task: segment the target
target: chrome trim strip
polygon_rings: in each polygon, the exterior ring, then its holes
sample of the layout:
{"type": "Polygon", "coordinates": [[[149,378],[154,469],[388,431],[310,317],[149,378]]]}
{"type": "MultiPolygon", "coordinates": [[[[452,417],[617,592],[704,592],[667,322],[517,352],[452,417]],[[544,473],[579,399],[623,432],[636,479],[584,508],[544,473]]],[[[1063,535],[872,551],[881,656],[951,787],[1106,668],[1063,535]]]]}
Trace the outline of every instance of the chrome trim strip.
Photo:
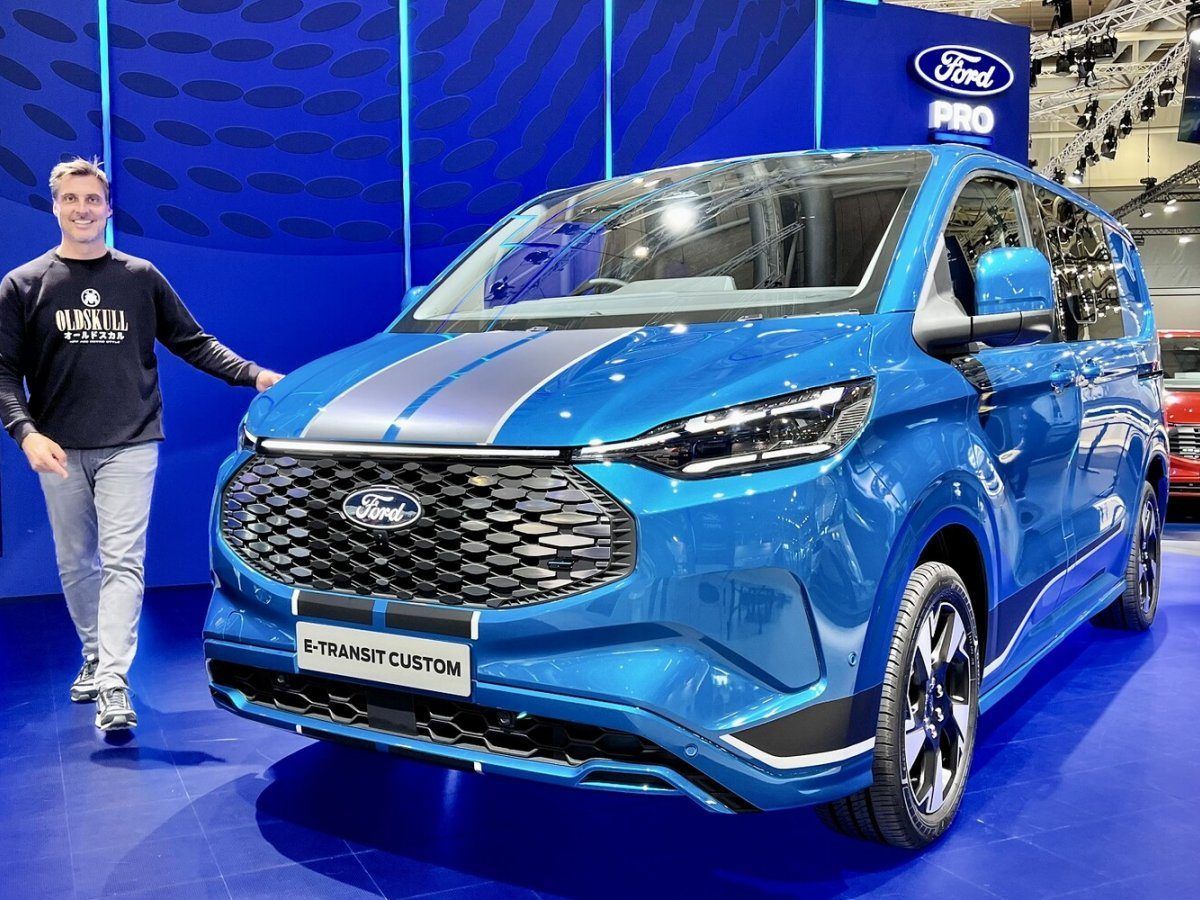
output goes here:
{"type": "Polygon", "coordinates": [[[795,769],[833,764],[845,761],[872,750],[877,740],[874,736],[849,746],[829,751],[786,757],[778,757],[765,752],[729,734],[721,736],[721,740],[743,753],[776,769],[795,769]]]}
{"type": "Polygon", "coordinates": [[[527,449],[473,446],[437,446],[358,442],[279,439],[264,438],[259,440],[258,449],[264,453],[278,455],[285,454],[343,456],[418,458],[427,457],[450,458],[473,458],[478,457],[558,459],[562,458],[562,451],[555,449],[527,449]]]}

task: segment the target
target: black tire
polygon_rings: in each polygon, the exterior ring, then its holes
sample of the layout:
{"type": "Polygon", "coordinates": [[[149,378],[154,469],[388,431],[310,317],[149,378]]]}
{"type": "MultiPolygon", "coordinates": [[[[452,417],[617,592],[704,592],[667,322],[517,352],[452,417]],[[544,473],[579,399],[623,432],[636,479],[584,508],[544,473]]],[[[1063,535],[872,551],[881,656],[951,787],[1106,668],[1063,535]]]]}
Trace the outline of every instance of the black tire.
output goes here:
{"type": "Polygon", "coordinates": [[[956,571],[943,563],[921,563],[911,574],[900,605],[884,678],[873,764],[873,783],[869,788],[816,808],[821,820],[840,833],[917,850],[935,841],[949,827],[960,806],[971,763],[978,712],[980,669],[977,629],[966,587],[956,571]],[[918,671],[923,667],[916,657],[925,637],[917,632],[934,616],[930,634],[933,656],[922,650],[921,659],[936,658],[938,643],[955,644],[946,654],[949,662],[922,683],[918,671]],[[951,778],[936,806],[939,779],[946,771],[940,763],[956,759],[951,778]],[[947,605],[955,612],[965,633],[954,641],[953,616],[946,612],[947,605]],[[918,743],[917,750],[905,741],[910,735],[918,743]],[[932,761],[937,771],[931,775],[927,763],[932,761]],[[912,766],[906,765],[910,754],[914,754],[912,766]]]}
{"type": "Polygon", "coordinates": [[[1150,628],[1156,616],[1160,583],[1162,540],[1162,521],[1155,489],[1148,483],[1144,483],[1136,515],[1130,550],[1125,570],[1125,588],[1119,597],[1092,618],[1092,623],[1100,627],[1137,631],[1144,631],[1150,628]]]}

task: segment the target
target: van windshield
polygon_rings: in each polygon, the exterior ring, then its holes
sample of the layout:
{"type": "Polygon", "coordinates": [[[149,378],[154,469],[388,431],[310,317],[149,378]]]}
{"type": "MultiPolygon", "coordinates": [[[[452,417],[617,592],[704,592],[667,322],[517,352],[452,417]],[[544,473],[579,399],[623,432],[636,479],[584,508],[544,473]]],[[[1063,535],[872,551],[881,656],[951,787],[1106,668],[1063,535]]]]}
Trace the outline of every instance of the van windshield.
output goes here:
{"type": "Polygon", "coordinates": [[[928,152],[910,151],[791,155],[679,166],[547,194],[505,219],[438,279],[420,303],[395,323],[393,331],[472,331],[496,329],[621,327],[837,313],[873,313],[899,230],[930,161],[928,152]]]}
{"type": "Polygon", "coordinates": [[[1200,390],[1200,335],[1192,336],[1161,337],[1160,341],[1162,365],[1164,376],[1164,387],[1175,390],[1200,390]]]}

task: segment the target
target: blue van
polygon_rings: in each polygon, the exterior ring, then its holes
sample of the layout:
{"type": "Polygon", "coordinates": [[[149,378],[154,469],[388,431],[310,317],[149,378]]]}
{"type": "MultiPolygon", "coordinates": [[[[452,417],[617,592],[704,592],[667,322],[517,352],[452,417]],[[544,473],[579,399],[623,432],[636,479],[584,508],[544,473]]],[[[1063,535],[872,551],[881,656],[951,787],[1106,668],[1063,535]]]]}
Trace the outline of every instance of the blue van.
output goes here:
{"type": "Polygon", "coordinates": [[[214,592],[203,639],[216,704],[263,723],[467,770],[510,774],[579,788],[686,795],[714,812],[737,812],[819,804],[823,819],[843,832],[914,848],[938,838],[961,805],[978,719],[1080,622],[1142,631],[1155,619],[1168,469],[1157,332],[1131,236],[1103,210],[1008,160],[972,148],[921,147],[776,155],[679,166],[548,193],[503,220],[425,290],[413,289],[389,331],[303,367],[250,405],[236,453],[222,466],[213,517],[214,592]]]}

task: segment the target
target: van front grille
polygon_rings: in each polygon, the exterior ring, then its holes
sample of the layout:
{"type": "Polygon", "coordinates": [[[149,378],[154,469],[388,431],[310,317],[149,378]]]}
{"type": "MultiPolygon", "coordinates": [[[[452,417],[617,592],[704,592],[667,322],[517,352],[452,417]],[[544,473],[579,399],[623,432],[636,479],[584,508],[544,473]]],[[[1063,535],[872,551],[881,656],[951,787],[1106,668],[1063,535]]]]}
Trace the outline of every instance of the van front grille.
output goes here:
{"type": "Polygon", "coordinates": [[[255,455],[239,468],[221,493],[221,532],[228,546],[252,568],[274,580],[303,589],[400,599],[500,608],[542,602],[589,590],[628,575],[634,563],[634,525],[628,513],[601,489],[569,465],[357,458],[301,458],[255,455]],[[371,529],[352,524],[341,509],[348,495],[369,487],[399,489],[419,500],[423,515],[404,530],[371,529]]]}

